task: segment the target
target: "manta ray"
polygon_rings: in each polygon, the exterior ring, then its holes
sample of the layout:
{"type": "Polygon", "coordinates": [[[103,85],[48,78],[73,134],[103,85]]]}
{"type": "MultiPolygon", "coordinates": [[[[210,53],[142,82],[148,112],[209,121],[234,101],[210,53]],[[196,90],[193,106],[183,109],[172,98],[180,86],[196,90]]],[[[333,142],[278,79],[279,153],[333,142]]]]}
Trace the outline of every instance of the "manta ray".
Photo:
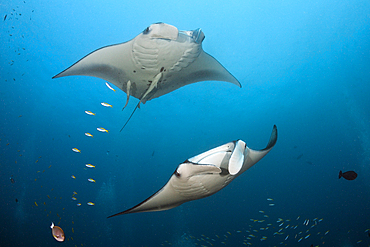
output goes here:
{"type": "Polygon", "coordinates": [[[193,157],[180,164],[170,178],[166,185],[157,192],[142,202],[135,206],[122,212],[109,216],[108,218],[120,215],[133,213],[144,212],[161,211],[174,208],[186,202],[199,199],[210,196],[221,190],[237,177],[257,163],[260,160],[273,148],[277,140],[277,127],[274,125],[270,139],[266,147],[260,151],[253,150],[246,146],[245,142],[241,140],[233,141],[215,148],[193,157]]]}
{"type": "Polygon", "coordinates": [[[171,25],[163,23],[155,23],[146,28],[143,32],[128,42],[108,46],[98,49],[87,55],[65,70],[52,78],[57,78],[66,76],[79,75],[98,77],[112,83],[127,94],[125,108],[129,101],[130,95],[140,100],[131,115],[121,130],[124,128],[140,104],[169,93],[177,89],[189,84],[202,81],[224,81],[229,82],[241,87],[239,81],[224,68],[215,58],[203,51],[202,44],[205,36],[200,28],[190,31],[180,31],[175,27],[171,25]]]}

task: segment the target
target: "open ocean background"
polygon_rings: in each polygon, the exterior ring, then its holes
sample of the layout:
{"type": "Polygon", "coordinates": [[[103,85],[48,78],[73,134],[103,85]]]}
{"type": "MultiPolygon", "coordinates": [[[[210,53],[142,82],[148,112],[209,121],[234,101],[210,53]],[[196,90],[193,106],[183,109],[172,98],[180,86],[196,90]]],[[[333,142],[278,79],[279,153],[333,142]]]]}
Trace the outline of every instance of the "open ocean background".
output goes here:
{"type": "Polygon", "coordinates": [[[10,0],[0,2],[0,101],[0,246],[244,246],[248,243],[257,246],[370,246],[370,238],[366,230],[370,228],[370,6],[369,0],[205,1],[27,1],[10,0]],[[89,53],[101,47],[131,40],[151,23],[164,22],[175,26],[180,30],[202,29],[206,37],[202,48],[213,56],[241,82],[242,88],[226,82],[201,82],[187,86],[142,105],[123,131],[119,131],[139,101],[132,97],[125,110],[121,111],[127,95],[119,90],[112,92],[101,79],[83,76],[74,76],[51,80],[51,78],[89,53]],[[150,196],[165,184],[177,166],[186,159],[233,140],[243,139],[251,149],[263,149],[267,143],[274,123],[278,126],[279,137],[276,145],[267,156],[224,189],[210,197],[187,203],[168,211],[134,214],[105,218],[133,206],[150,196]],[[51,234],[51,221],[61,227],[66,234],[66,241],[58,244],[51,234]],[[358,172],[357,180],[350,181],[337,178],[340,170],[358,172]],[[96,127],[108,128],[109,133],[97,132],[96,127]],[[95,117],[84,114],[85,109],[95,112],[95,117]],[[113,108],[102,107],[101,102],[108,102],[113,108]],[[96,165],[95,169],[85,168],[86,163],[96,165]],[[74,191],[78,193],[76,202],[71,199],[74,191]],[[93,138],[85,137],[84,132],[93,133],[93,138]],[[271,207],[267,198],[272,198],[275,206],[271,207]],[[87,178],[94,178],[96,183],[87,182],[87,178]],[[72,148],[80,149],[81,153],[72,152],[72,148]],[[94,202],[96,206],[88,206],[86,202],[94,202]],[[302,224],[309,219],[308,225],[302,224]]]}

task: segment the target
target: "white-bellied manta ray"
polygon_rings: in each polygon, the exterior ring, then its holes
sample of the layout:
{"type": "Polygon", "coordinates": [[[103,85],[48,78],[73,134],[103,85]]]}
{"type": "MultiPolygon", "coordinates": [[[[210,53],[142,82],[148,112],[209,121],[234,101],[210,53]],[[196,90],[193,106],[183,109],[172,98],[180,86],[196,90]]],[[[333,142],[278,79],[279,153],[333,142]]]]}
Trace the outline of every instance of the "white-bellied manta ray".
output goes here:
{"type": "Polygon", "coordinates": [[[265,156],[274,146],[277,140],[277,127],[274,125],[270,139],[267,145],[264,149],[257,151],[249,148],[244,141],[240,140],[230,142],[193,157],[180,164],[170,178],[166,185],[157,192],[142,202],[135,206],[122,212],[109,216],[108,218],[124,214],[143,212],[161,211],[170,209],[178,206],[186,202],[203,198],[214,194],[226,186],[237,177],[250,168],[265,156]]]}
{"type": "Polygon", "coordinates": [[[239,81],[231,74],[213,57],[203,51],[202,44],[205,36],[200,28],[190,31],[180,31],[175,27],[171,25],[163,23],[155,23],[146,28],[143,32],[130,41],[124,43],[103,47],[87,55],[65,70],[53,77],[54,78],[75,75],[80,75],[91,76],[101,78],[112,83],[127,94],[127,99],[124,109],[128,103],[130,95],[140,100],[135,109],[125,124],[126,125],[141,102],[143,103],[171,92],[179,88],[192,83],[203,81],[224,81],[229,82],[241,87],[239,81]]]}

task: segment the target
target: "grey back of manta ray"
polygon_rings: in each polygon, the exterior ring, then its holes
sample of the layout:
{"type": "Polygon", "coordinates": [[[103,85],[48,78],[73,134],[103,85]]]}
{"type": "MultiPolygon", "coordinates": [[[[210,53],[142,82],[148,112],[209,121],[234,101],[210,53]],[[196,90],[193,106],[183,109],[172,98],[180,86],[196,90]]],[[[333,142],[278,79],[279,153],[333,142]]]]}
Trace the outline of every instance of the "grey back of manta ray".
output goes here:
{"type": "Polygon", "coordinates": [[[202,43],[205,37],[200,28],[192,31],[179,31],[176,27],[163,23],[156,23],[148,27],[140,34],[133,39],[127,42],[101,48],[89,54],[62,72],[52,78],[55,78],[74,75],[81,75],[97,77],[108,81],[127,93],[127,98],[131,95],[143,102],[162,96],[186,85],[201,81],[224,81],[229,82],[241,87],[241,85],[236,78],[229,73],[217,60],[202,50],[202,43]],[[151,85],[154,80],[156,85],[151,85]]]}

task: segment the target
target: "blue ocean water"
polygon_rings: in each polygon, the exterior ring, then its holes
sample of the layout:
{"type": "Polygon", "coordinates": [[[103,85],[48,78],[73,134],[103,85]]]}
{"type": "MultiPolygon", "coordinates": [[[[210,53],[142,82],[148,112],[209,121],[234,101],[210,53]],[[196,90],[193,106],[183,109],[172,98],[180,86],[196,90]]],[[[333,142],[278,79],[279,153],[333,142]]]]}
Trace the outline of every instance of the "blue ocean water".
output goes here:
{"type": "Polygon", "coordinates": [[[366,230],[370,228],[370,112],[370,2],[361,0],[295,1],[127,1],[10,1],[0,3],[1,22],[0,97],[0,163],[1,209],[0,246],[50,246],[59,245],[51,235],[51,221],[62,228],[67,236],[63,246],[239,246],[251,244],[257,246],[370,246],[370,238],[366,230]],[[55,79],[51,78],[87,54],[101,47],[130,40],[151,24],[157,22],[169,23],[184,31],[201,28],[206,35],[202,48],[226,67],[242,83],[242,89],[225,82],[201,82],[189,85],[141,105],[123,132],[119,131],[139,101],[132,97],[125,110],[121,111],[127,95],[120,90],[112,91],[98,78],[77,76],[55,79]],[[136,205],[154,193],[164,185],[178,165],[188,158],[233,140],[242,139],[253,149],[264,149],[274,123],[279,131],[278,142],[271,152],[257,164],[215,195],[185,204],[167,211],[107,217],[136,205]],[[357,179],[350,181],[337,178],[340,170],[358,172],[357,179]],[[108,129],[109,133],[97,132],[96,127],[108,129]],[[86,109],[95,112],[95,117],[85,114],[86,109]],[[112,108],[102,107],[101,102],[112,104],[112,108]],[[85,168],[86,163],[92,163],[97,168],[85,168]],[[93,133],[93,138],[85,137],[84,132],[93,133]],[[95,179],[96,183],[87,182],[88,177],[95,179]],[[72,148],[80,149],[81,153],[72,152],[72,148]],[[94,202],[96,206],[88,206],[86,202],[94,202]]]}

